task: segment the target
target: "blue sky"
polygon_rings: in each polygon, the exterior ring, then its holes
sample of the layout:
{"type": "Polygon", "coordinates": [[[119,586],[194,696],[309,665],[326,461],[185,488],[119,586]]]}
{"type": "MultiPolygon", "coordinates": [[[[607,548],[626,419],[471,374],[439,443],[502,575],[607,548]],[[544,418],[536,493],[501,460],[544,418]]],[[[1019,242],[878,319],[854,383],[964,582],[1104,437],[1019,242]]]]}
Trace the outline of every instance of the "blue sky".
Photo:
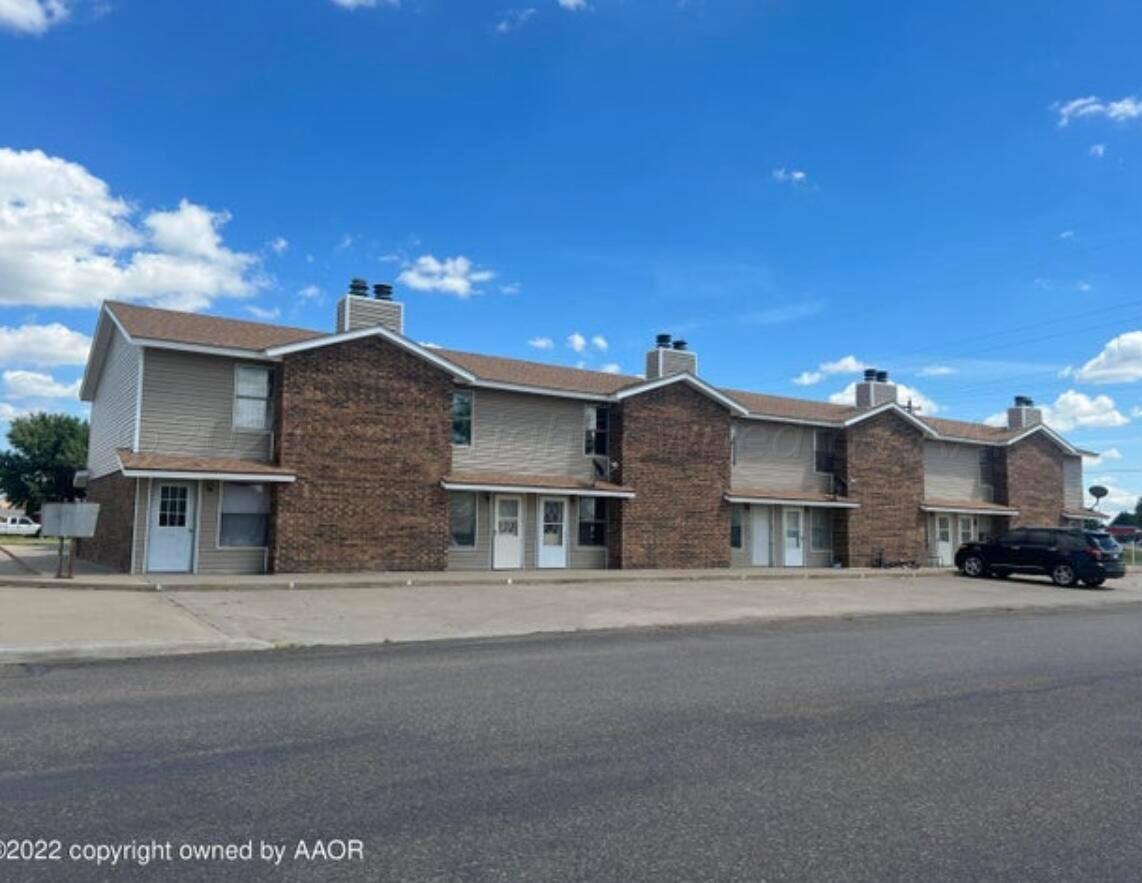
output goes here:
{"type": "Polygon", "coordinates": [[[931,414],[985,420],[1022,392],[1049,406],[1049,419],[1079,444],[1112,453],[1087,470],[1127,506],[1142,488],[1142,196],[1142,7],[1126,2],[928,4],[685,0],[464,0],[280,0],[276,3],[0,0],[0,412],[0,418],[37,407],[81,411],[73,392],[98,302],[105,296],[327,329],[349,276],[396,282],[412,337],[447,346],[635,374],[656,331],[684,335],[699,354],[701,373],[720,384],[822,399],[843,394],[862,364],[888,369],[931,414]]]}

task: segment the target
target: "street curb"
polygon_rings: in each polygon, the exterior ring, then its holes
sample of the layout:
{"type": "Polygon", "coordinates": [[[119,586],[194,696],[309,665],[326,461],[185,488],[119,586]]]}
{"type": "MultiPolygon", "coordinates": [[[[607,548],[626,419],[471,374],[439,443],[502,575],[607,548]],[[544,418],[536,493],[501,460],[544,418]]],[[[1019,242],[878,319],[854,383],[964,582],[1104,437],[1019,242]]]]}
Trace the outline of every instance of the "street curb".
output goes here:
{"type": "Polygon", "coordinates": [[[35,664],[130,659],[217,652],[266,650],[273,649],[275,645],[262,640],[233,638],[224,640],[200,641],[184,641],[167,643],[146,641],[136,642],[32,645],[25,647],[0,647],[0,665],[35,664]]]}
{"type": "Polygon", "coordinates": [[[917,579],[951,575],[952,571],[944,569],[855,571],[844,569],[807,570],[801,573],[778,569],[767,571],[726,570],[721,572],[682,573],[668,574],[652,571],[623,575],[623,571],[598,571],[602,575],[554,577],[545,575],[499,575],[493,578],[471,573],[444,578],[435,575],[387,577],[379,576],[375,579],[348,579],[344,582],[311,582],[304,579],[280,578],[257,583],[213,582],[95,582],[82,579],[59,580],[42,577],[30,578],[0,577],[0,588],[36,588],[70,590],[152,592],[229,591],[240,592],[345,589],[370,589],[424,587],[456,587],[471,590],[484,586],[585,585],[608,583],[739,581],[856,580],[873,579],[917,579]]]}

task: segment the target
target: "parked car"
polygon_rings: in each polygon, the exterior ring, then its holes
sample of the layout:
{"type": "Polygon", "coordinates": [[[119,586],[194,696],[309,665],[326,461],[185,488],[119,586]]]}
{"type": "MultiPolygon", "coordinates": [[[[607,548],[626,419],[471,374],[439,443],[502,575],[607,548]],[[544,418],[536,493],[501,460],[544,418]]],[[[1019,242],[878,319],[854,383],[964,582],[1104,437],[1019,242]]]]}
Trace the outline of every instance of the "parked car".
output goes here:
{"type": "Polygon", "coordinates": [[[38,536],[42,526],[26,516],[0,516],[0,536],[38,536]]]}
{"type": "Polygon", "coordinates": [[[963,574],[973,577],[994,576],[1004,578],[1013,573],[1047,574],[1056,585],[1069,587],[1080,581],[1091,587],[1101,586],[1107,579],[1124,577],[1126,573],[1121,547],[1107,532],[1077,528],[1020,528],[991,541],[964,543],[956,552],[955,565],[963,574]]]}

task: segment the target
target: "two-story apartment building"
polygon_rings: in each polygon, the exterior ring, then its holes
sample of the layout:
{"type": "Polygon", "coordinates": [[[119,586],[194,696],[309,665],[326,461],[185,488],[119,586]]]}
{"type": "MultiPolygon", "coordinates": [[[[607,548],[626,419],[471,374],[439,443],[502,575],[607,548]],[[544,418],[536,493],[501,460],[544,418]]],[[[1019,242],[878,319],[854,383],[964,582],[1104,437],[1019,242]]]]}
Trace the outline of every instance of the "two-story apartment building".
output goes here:
{"type": "Polygon", "coordinates": [[[102,309],[80,395],[92,405],[87,494],[102,506],[98,536],[81,544],[81,555],[125,571],[223,573],[448,569],[862,566],[893,559],[949,563],[957,542],[1024,523],[1057,524],[1099,516],[1083,507],[1081,452],[1042,423],[1041,413],[1024,399],[1011,409],[1006,427],[927,418],[900,404],[886,374],[871,371],[858,386],[855,406],[839,405],[715,387],[699,377],[696,353],[662,334],[648,354],[645,376],[616,375],[423,346],[403,335],[403,309],[386,286],[357,286],[338,303],[336,331],[327,333],[114,303],[102,309]]]}

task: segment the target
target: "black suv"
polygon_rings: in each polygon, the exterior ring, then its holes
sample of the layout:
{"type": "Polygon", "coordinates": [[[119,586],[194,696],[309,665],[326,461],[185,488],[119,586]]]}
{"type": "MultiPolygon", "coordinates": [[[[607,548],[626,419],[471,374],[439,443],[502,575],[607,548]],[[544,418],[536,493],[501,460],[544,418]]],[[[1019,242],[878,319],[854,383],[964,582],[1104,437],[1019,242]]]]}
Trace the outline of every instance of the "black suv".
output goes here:
{"type": "Polygon", "coordinates": [[[967,576],[977,577],[993,576],[1006,577],[1012,573],[1048,574],[1056,585],[1068,587],[1081,580],[1086,586],[1095,587],[1102,585],[1106,579],[1124,577],[1126,572],[1121,546],[1106,532],[1073,528],[1032,528],[1016,529],[996,540],[962,544],[955,554],[955,566],[967,576]]]}

